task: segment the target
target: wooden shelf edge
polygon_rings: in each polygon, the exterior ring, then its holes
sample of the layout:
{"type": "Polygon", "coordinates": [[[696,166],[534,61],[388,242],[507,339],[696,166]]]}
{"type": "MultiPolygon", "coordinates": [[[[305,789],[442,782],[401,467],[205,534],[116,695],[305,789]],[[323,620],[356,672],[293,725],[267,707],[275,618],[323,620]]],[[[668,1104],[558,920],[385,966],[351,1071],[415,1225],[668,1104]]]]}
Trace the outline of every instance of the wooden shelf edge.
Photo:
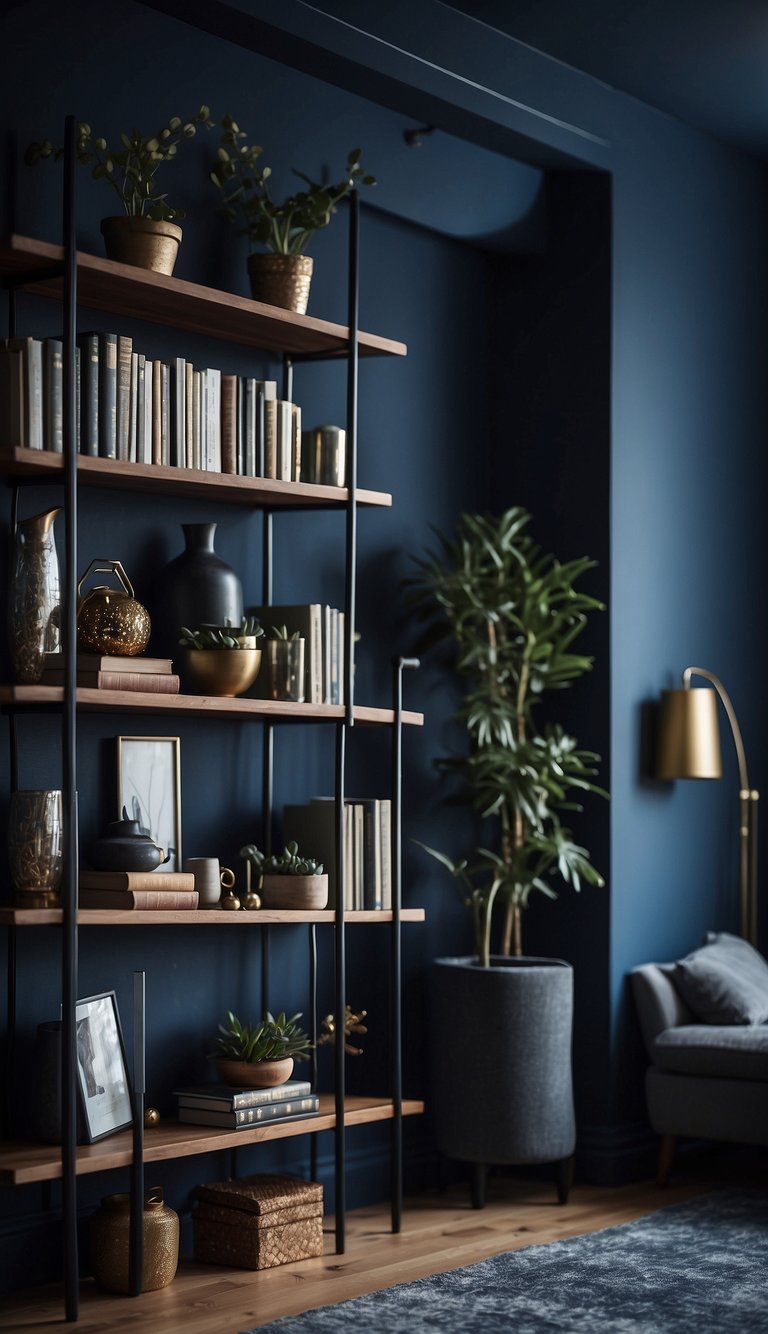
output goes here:
{"type": "MultiPolygon", "coordinates": [[[[114,691],[82,687],[77,690],[77,705],[87,711],[133,712],[165,714],[176,713],[223,718],[248,718],[290,722],[334,722],[344,717],[344,706],[300,704],[258,699],[179,694],[170,695],[132,691],[114,691]]],[[[64,688],[60,686],[34,685],[1,685],[0,690],[0,706],[18,708],[62,704],[64,697],[64,688]]],[[[360,724],[391,725],[394,720],[393,709],[354,705],[354,719],[360,724]]],[[[402,717],[404,725],[422,726],[424,714],[404,710],[402,717]]]]}
{"type": "MultiPolygon", "coordinates": [[[[334,1129],[336,1121],[332,1095],[321,1095],[319,1112],[316,1116],[278,1123],[267,1123],[244,1130],[222,1131],[214,1127],[187,1125],[168,1120],[155,1129],[145,1131],[144,1162],[155,1162],[210,1153],[265,1141],[334,1129]]],[[[17,1141],[0,1145],[0,1183],[18,1185],[60,1179],[62,1174],[60,1152],[56,1146],[17,1141]]],[[[132,1137],[130,1131],[123,1131],[95,1143],[79,1146],[77,1152],[77,1175],[87,1175],[129,1165],[132,1159],[132,1137]]],[[[391,1100],[368,1097],[351,1097],[346,1099],[344,1121],[348,1127],[393,1119],[394,1111],[391,1100]]],[[[425,1110],[422,1100],[403,1100],[402,1111],[404,1116],[420,1115],[425,1110]]]]}
{"type": "MultiPolygon", "coordinates": [[[[272,925],[334,924],[335,910],[294,911],[263,909],[256,911],[231,911],[215,909],[181,910],[155,910],[81,909],[78,913],[78,925],[83,926],[154,926],[169,925],[202,926],[219,925],[244,928],[272,925]]],[[[62,909],[46,908],[0,907],[0,926],[61,926],[63,919],[62,909]]],[[[394,914],[389,910],[345,911],[344,920],[349,925],[390,925],[394,914]]],[[[418,923],[426,920],[425,908],[403,908],[400,919],[404,923],[418,923]]]]}

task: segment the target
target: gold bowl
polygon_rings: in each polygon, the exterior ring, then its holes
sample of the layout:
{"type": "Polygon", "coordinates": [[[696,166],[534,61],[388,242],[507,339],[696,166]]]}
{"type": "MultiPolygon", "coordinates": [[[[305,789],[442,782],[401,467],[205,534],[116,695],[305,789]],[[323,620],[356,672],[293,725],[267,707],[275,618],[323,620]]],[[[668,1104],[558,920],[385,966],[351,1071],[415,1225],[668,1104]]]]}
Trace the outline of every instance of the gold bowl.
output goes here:
{"type": "Polygon", "coordinates": [[[262,650],[249,648],[185,649],[183,653],[183,673],[186,687],[193,693],[229,697],[234,697],[245,692],[257,677],[261,664],[262,650]]]}

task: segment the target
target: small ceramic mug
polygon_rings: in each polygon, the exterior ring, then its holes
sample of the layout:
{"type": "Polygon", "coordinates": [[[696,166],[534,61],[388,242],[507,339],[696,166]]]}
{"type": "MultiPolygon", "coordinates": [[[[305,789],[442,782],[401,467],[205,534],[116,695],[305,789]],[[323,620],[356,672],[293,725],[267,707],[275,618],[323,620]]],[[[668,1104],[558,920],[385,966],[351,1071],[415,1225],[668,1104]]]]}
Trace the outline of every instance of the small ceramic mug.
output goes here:
{"type": "Polygon", "coordinates": [[[235,883],[235,876],[232,870],[226,867],[221,867],[218,858],[187,858],[184,863],[184,870],[195,875],[195,888],[199,894],[199,908],[215,908],[219,904],[222,889],[231,890],[235,883]]]}

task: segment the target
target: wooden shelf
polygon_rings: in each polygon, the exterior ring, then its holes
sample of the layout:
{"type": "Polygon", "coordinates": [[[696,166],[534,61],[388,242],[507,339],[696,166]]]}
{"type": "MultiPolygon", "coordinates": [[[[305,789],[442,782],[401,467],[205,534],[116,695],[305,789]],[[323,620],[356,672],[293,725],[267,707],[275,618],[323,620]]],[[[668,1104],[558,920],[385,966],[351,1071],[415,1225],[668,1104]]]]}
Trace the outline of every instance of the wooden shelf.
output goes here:
{"type": "MultiPolygon", "coordinates": [[[[244,928],[251,926],[313,924],[331,924],[335,922],[335,911],[331,909],[309,911],[260,909],[256,911],[230,911],[217,909],[175,910],[170,911],[156,910],[82,909],[78,911],[78,925],[83,926],[155,926],[168,925],[209,926],[213,924],[244,928]]],[[[0,911],[0,925],[31,926],[62,925],[63,910],[54,908],[24,908],[2,907],[0,911]]],[[[393,921],[393,913],[388,910],[345,911],[344,919],[347,924],[387,924],[393,921]]],[[[400,911],[402,923],[424,922],[425,908],[405,908],[400,911]]]]}
{"type": "MultiPolygon", "coordinates": [[[[233,503],[252,508],[295,509],[342,509],[348,498],[348,489],[300,482],[296,483],[159,465],[122,461],[78,455],[78,479],[81,484],[103,488],[172,494],[214,502],[233,503]]],[[[16,447],[0,451],[0,474],[48,477],[53,481],[63,479],[64,457],[60,453],[16,447]]],[[[358,505],[365,507],[392,507],[391,494],[358,488],[356,495],[358,505]]]]}
{"type": "MultiPolygon", "coordinates": [[[[336,1123],[333,1095],[321,1095],[319,1112],[315,1116],[281,1123],[268,1123],[243,1130],[224,1131],[213,1127],[182,1124],[171,1120],[164,1121],[156,1128],[145,1132],[144,1161],[148,1163],[193,1156],[283,1138],[332,1129],[336,1123]]],[[[63,1175],[59,1147],[20,1141],[0,1143],[0,1182],[17,1185],[59,1179],[63,1175]]],[[[128,1166],[132,1160],[132,1133],[123,1131],[92,1144],[78,1146],[76,1174],[83,1175],[128,1166]]],[[[393,1119],[392,1100],[358,1096],[345,1099],[345,1126],[368,1124],[393,1119]]],[[[402,1106],[403,1115],[417,1115],[424,1111],[424,1102],[404,1099],[402,1106]]]]}
{"type": "MultiPolygon", "coordinates": [[[[119,316],[135,318],[245,346],[302,356],[341,356],[347,352],[348,328],[260,303],[244,297],[84,253],[78,252],[78,304],[119,316]]],[[[62,278],[44,279],[44,272],[64,264],[64,247],[13,234],[0,241],[0,276],[11,278],[25,277],[22,287],[27,291],[61,300],[62,278]]],[[[358,344],[360,356],[380,355],[405,356],[407,349],[403,343],[360,331],[358,344]]]]}
{"type": "MultiPolygon", "coordinates": [[[[342,705],[317,705],[244,698],[230,698],[218,696],[170,695],[132,691],[114,691],[83,687],[77,689],[77,705],[85,712],[112,712],[169,715],[178,714],[216,719],[261,719],[274,722],[335,722],[344,718],[345,711],[342,705]]],[[[30,685],[0,685],[0,707],[21,710],[63,704],[64,688],[60,686],[30,685]]],[[[365,725],[390,725],[394,720],[393,709],[355,705],[354,722],[365,725]]],[[[405,725],[423,726],[423,714],[404,710],[401,718],[405,725]]]]}

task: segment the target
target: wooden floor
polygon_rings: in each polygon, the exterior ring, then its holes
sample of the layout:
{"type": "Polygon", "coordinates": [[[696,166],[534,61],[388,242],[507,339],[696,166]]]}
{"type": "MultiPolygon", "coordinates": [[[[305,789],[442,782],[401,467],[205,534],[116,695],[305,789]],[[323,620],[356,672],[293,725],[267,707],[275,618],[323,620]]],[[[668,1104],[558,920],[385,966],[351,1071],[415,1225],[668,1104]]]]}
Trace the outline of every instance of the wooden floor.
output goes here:
{"type": "Polygon", "coordinates": [[[155,1334],[233,1334],[288,1315],[467,1264],[499,1252],[581,1234],[628,1221],[659,1208],[728,1185],[768,1185],[768,1165],[765,1156],[755,1162],[708,1155],[684,1166],[663,1191],[650,1182],[621,1187],[576,1186],[566,1206],[557,1205],[552,1185],[508,1176],[490,1178],[486,1209],[476,1212],[470,1207],[468,1189],[454,1188],[444,1194],[425,1195],[407,1201],[401,1234],[390,1234],[388,1208],[380,1206],[353,1211],[348,1214],[348,1246],[343,1257],[333,1254],[332,1220],[327,1220],[325,1257],[256,1273],[182,1263],[172,1286],[134,1299],[105,1295],[88,1282],[83,1285],[78,1326],[64,1322],[61,1289],[48,1287],[17,1298],[0,1298],[0,1328],[4,1331],[45,1332],[76,1328],[80,1334],[147,1330],[155,1334]]]}

